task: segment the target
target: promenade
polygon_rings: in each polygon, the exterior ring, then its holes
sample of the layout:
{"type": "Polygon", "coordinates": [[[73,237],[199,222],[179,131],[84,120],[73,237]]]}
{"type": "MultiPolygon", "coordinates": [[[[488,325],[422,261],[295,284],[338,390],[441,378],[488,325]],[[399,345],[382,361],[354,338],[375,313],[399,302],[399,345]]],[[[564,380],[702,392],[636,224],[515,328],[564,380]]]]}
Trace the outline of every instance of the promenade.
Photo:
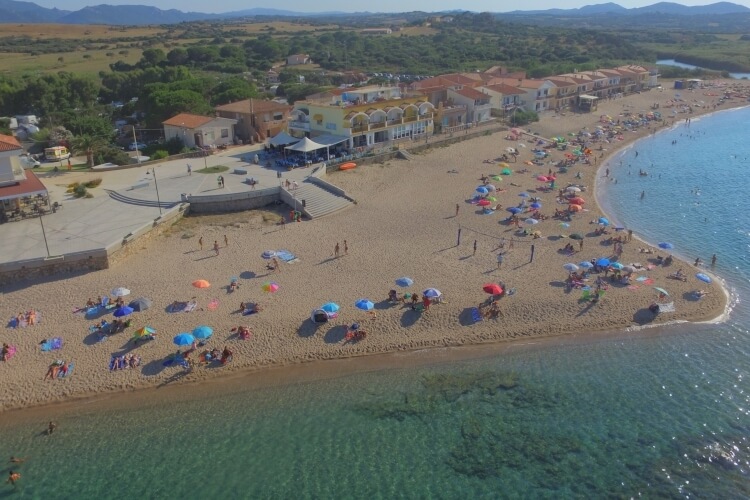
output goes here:
{"type": "Polygon", "coordinates": [[[256,151],[262,150],[262,144],[235,148],[206,157],[175,160],[158,164],[111,171],[43,173],[38,175],[49,191],[51,200],[62,204],[62,208],[53,214],[45,215],[42,222],[37,218],[0,225],[0,264],[48,257],[44,236],[51,256],[101,249],[122,240],[124,236],[156,219],[163,212],[180,203],[182,194],[203,195],[235,193],[249,191],[253,188],[245,182],[249,176],[259,181],[256,189],[278,186],[280,181],[276,174],[281,171],[282,179],[300,182],[311,172],[310,168],[289,171],[252,164],[244,160],[253,157],[256,151]],[[76,199],[66,192],[68,184],[101,177],[101,185],[90,190],[93,198],[76,199]],[[197,170],[221,165],[230,169],[220,174],[201,174],[197,170]],[[222,174],[225,183],[223,188],[218,187],[217,177],[222,174]],[[245,169],[248,174],[233,174],[235,167],[245,169]],[[192,175],[188,175],[187,164],[192,166],[192,175]],[[108,191],[117,191],[115,200],[108,191]]]}

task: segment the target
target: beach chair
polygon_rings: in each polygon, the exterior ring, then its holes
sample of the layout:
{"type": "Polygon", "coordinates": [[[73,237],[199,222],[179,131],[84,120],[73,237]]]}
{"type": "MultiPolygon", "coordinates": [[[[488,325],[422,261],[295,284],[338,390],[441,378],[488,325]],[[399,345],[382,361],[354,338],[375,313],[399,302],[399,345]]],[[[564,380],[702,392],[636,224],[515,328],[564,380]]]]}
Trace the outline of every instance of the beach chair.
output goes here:
{"type": "Polygon", "coordinates": [[[470,309],[471,319],[473,323],[477,323],[482,321],[483,320],[482,315],[478,308],[474,307],[470,309]]]}

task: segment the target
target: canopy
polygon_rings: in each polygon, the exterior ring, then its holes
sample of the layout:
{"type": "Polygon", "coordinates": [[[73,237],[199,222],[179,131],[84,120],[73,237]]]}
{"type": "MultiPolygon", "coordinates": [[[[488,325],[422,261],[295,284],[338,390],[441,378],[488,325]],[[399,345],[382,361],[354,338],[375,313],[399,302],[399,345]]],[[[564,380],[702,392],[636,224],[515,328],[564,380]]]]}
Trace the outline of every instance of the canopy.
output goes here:
{"type": "Polygon", "coordinates": [[[342,143],[343,142],[347,142],[350,138],[341,136],[334,135],[330,135],[326,134],[328,135],[323,135],[315,137],[315,143],[320,144],[324,147],[327,147],[342,143]]]}
{"type": "Polygon", "coordinates": [[[329,316],[327,312],[321,309],[317,309],[312,311],[310,317],[312,322],[318,324],[326,323],[329,319],[329,316]]]}
{"type": "Polygon", "coordinates": [[[270,145],[276,146],[294,144],[301,140],[290,135],[287,132],[283,131],[268,141],[270,145]]]}
{"type": "Polygon", "coordinates": [[[111,293],[115,296],[117,297],[121,297],[129,295],[131,293],[129,289],[122,287],[118,287],[114,289],[113,289],[111,293]]]}
{"type": "Polygon", "coordinates": [[[152,306],[152,302],[149,298],[141,297],[132,301],[127,305],[135,311],[144,311],[152,306]]]}
{"type": "Polygon", "coordinates": [[[308,152],[318,150],[326,147],[326,146],[313,141],[308,138],[304,138],[292,146],[287,146],[285,149],[292,151],[303,152],[308,152]]]}
{"type": "Polygon", "coordinates": [[[414,282],[411,278],[407,277],[402,277],[395,280],[396,284],[401,287],[407,287],[412,286],[414,282]]]}

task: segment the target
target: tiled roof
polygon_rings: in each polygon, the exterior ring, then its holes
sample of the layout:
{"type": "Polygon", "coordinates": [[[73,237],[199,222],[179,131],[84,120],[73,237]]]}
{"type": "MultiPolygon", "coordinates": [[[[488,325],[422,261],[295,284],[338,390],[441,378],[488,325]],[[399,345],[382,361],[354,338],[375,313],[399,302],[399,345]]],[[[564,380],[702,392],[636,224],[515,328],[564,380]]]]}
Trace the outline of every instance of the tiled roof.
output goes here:
{"type": "Polygon", "coordinates": [[[16,137],[0,134],[0,152],[4,152],[16,150],[21,150],[22,148],[16,137]]]}
{"type": "Polygon", "coordinates": [[[26,179],[21,181],[17,184],[6,186],[0,186],[0,200],[8,200],[20,198],[26,196],[40,194],[47,194],[47,190],[43,184],[31,170],[25,170],[26,179]]]}
{"type": "Polygon", "coordinates": [[[520,95],[525,94],[525,92],[515,87],[509,85],[503,84],[497,84],[491,85],[485,87],[496,92],[498,92],[504,95],[520,95]]]}
{"type": "Polygon", "coordinates": [[[479,91],[473,88],[467,87],[461,88],[463,89],[453,91],[458,94],[468,98],[476,100],[479,99],[490,99],[490,96],[479,91]]]}
{"type": "Polygon", "coordinates": [[[190,129],[195,129],[212,121],[215,117],[210,117],[185,113],[181,113],[163,122],[164,125],[183,127],[190,129]]]}
{"type": "Polygon", "coordinates": [[[252,100],[252,107],[250,99],[239,101],[215,107],[217,111],[222,111],[238,113],[251,113],[251,108],[253,113],[261,113],[271,111],[285,111],[291,108],[291,106],[282,104],[271,100],[252,100]]]}

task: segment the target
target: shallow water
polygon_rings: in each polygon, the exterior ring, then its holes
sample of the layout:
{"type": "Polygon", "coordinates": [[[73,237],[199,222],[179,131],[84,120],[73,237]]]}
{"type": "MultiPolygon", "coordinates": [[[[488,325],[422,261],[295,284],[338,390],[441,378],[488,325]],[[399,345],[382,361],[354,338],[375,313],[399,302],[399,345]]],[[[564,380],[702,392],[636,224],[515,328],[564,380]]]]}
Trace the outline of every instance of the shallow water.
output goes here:
{"type": "Polygon", "coordinates": [[[501,354],[474,360],[416,363],[420,353],[402,355],[407,366],[413,358],[415,366],[263,388],[246,388],[236,383],[210,394],[189,386],[178,389],[185,395],[195,392],[195,400],[166,398],[158,403],[134,397],[132,408],[102,409],[107,405],[81,404],[76,412],[57,418],[59,430],[51,436],[40,436],[47,416],[37,413],[19,423],[4,423],[2,452],[32,457],[18,469],[24,474],[14,498],[87,498],[166,497],[286,498],[419,497],[455,498],[684,497],[739,498],[749,497],[750,423],[748,392],[749,318],[743,300],[750,290],[750,225],[747,170],[750,148],[742,133],[750,119],[750,111],[744,110],[707,118],[645,140],[613,160],[610,166],[615,178],[600,196],[621,222],[653,242],[671,241],[685,257],[718,255],[717,272],[726,278],[737,302],[727,324],[680,325],[660,329],[661,334],[585,337],[575,341],[505,349],[501,354]],[[640,167],[650,171],[654,177],[634,176],[640,167]]]}

